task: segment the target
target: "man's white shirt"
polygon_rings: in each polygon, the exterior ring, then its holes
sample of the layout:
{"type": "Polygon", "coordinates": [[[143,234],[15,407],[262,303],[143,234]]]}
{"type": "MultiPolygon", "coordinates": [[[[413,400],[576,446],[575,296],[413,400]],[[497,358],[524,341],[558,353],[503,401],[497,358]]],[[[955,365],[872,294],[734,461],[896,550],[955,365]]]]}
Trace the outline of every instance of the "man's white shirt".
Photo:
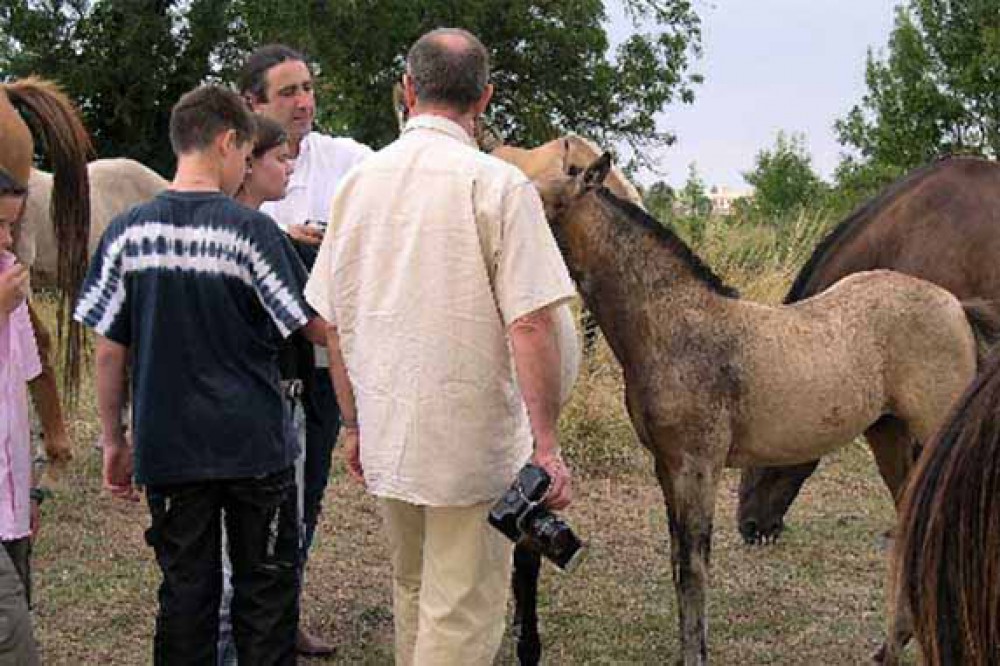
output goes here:
{"type": "Polygon", "coordinates": [[[308,220],[328,222],[330,205],[342,178],[356,165],[373,152],[370,148],[350,138],[329,136],[313,131],[301,140],[299,156],[294,160],[294,169],[291,175],[285,198],[278,201],[264,203],[260,210],[273,218],[285,232],[290,224],[304,224],[308,220]]]}

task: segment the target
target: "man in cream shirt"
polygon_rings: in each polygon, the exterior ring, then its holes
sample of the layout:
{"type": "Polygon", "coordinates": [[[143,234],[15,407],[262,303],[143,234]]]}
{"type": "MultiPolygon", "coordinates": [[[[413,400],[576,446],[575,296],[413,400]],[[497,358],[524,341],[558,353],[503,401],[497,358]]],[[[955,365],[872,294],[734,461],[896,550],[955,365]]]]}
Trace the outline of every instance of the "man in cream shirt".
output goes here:
{"type": "Polygon", "coordinates": [[[344,179],[332,206],[330,226],[306,290],[307,299],[329,323],[331,373],[343,414],[348,470],[380,500],[392,560],[397,664],[491,664],[502,637],[512,551],[509,542],[487,524],[487,511],[529,459],[545,468],[554,481],[546,502],[556,510],[570,503],[570,476],[560,454],[557,435],[562,370],[554,312],[576,295],[533,186],[516,168],[479,152],[472,137],[473,122],[490,100],[488,53],[474,36],[460,29],[438,29],[424,36],[409,51],[404,86],[411,117],[400,139],[371,157],[344,179]]]}

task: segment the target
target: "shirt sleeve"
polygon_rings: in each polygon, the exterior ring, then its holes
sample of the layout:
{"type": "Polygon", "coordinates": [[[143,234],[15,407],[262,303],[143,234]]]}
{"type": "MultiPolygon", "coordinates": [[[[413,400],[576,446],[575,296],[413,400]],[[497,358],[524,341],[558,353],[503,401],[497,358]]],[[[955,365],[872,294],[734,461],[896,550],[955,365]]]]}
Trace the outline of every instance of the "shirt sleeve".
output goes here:
{"type": "Polygon", "coordinates": [[[121,345],[129,346],[131,342],[131,306],[124,267],[124,258],[128,248],[127,226],[124,218],[116,218],[104,233],[92,259],[78,297],[73,316],[76,321],[92,329],[97,333],[121,345]]]}
{"type": "Polygon", "coordinates": [[[259,231],[258,244],[259,252],[253,262],[252,275],[254,288],[262,304],[283,337],[287,337],[308,323],[316,315],[306,302],[303,293],[307,277],[306,269],[291,243],[270,219],[265,217],[257,227],[259,231]]]}
{"type": "Polygon", "coordinates": [[[333,252],[332,248],[335,234],[331,228],[325,235],[318,254],[313,265],[305,290],[305,297],[307,301],[328,323],[335,325],[335,318],[334,309],[331,297],[331,284],[333,252]]]}
{"type": "Polygon", "coordinates": [[[575,296],[575,289],[545,217],[541,199],[531,182],[518,182],[507,191],[503,204],[501,236],[494,288],[504,323],[508,326],[522,316],[546,307],[566,302],[575,296]]]}

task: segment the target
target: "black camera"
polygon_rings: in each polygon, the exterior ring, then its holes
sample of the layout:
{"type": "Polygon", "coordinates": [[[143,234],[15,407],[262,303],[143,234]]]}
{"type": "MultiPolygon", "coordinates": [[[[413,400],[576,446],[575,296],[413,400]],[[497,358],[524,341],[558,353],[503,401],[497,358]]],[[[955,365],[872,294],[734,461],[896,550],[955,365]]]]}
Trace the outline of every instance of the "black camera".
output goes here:
{"type": "Polygon", "coordinates": [[[490,524],[516,543],[523,540],[565,571],[572,571],[580,561],[585,545],[573,532],[567,523],[540,504],[552,482],[548,474],[542,467],[527,463],[519,472],[516,481],[491,508],[488,518],[490,524]]]}

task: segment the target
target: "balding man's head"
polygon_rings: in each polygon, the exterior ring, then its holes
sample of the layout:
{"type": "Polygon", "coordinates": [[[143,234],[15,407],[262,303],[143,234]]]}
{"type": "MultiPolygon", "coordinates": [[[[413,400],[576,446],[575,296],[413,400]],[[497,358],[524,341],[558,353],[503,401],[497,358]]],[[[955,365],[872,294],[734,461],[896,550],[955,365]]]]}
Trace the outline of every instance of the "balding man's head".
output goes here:
{"type": "Polygon", "coordinates": [[[407,72],[413,83],[417,98],[421,103],[448,106],[460,111],[466,111],[481,98],[488,84],[489,76],[489,55],[482,43],[472,34],[462,29],[440,28],[425,34],[411,48],[407,57],[407,72]]]}

